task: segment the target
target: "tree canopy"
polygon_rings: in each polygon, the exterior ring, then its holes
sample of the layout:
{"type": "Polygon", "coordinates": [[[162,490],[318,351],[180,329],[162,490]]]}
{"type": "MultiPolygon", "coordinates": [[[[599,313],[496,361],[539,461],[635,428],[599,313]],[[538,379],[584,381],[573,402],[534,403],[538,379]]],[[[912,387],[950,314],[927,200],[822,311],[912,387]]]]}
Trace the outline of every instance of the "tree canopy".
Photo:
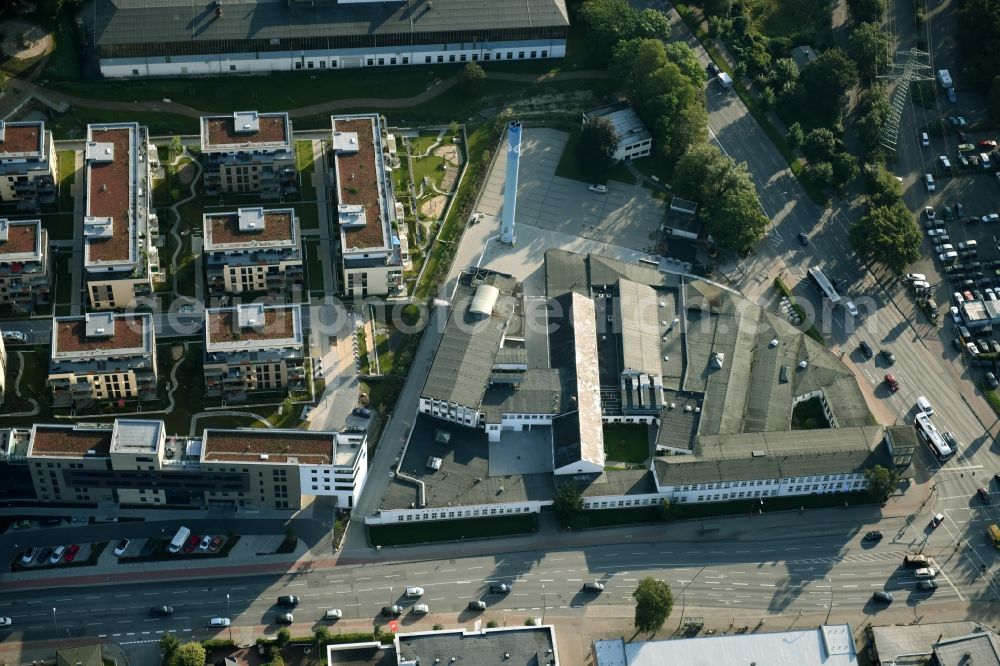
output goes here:
{"type": "MultiPolygon", "coordinates": [[[[707,135],[707,115],[703,85],[699,80],[697,86],[680,67],[670,59],[666,46],[659,39],[638,39],[622,42],[617,46],[610,68],[613,77],[618,81],[637,113],[652,133],[658,150],[670,160],[676,160],[690,145],[704,140],[707,135]]],[[[687,55],[680,51],[681,58],[687,55]]],[[[684,69],[691,68],[689,62],[684,69]]]]}
{"type": "Polygon", "coordinates": [[[615,47],[619,42],[639,38],[653,38],[664,40],[670,37],[670,27],[665,13],[655,9],[638,10],[626,0],[585,0],[579,11],[579,18],[586,29],[592,58],[601,63],[606,63],[611,57],[615,47]]]}
{"type": "Polygon", "coordinates": [[[604,117],[588,118],[583,125],[579,139],[576,146],[576,157],[579,168],[592,180],[602,180],[613,163],[613,158],[618,142],[618,138],[612,122],[604,117]]]}
{"type": "Polygon", "coordinates": [[[573,483],[562,483],[557,486],[553,500],[553,509],[557,519],[563,526],[570,526],[574,521],[583,511],[583,502],[581,494],[578,488],[573,483]]]}
{"type": "Polygon", "coordinates": [[[799,94],[800,102],[805,104],[816,118],[815,125],[831,125],[839,116],[844,96],[848,90],[858,83],[858,73],[856,65],[842,49],[832,48],[823,52],[801,72],[799,80],[801,90],[799,94]]]}
{"type": "Polygon", "coordinates": [[[717,147],[706,143],[700,143],[691,146],[678,162],[674,174],[674,189],[699,203],[699,216],[717,244],[743,252],[749,251],[759,242],[766,232],[769,222],[760,207],[753,182],[746,163],[737,163],[721,153],[717,147]]]}
{"type": "Polygon", "coordinates": [[[869,468],[864,471],[864,475],[868,483],[868,488],[872,495],[884,503],[896,489],[900,478],[898,473],[878,464],[873,467],[869,468]]]}
{"type": "Polygon", "coordinates": [[[887,4],[886,0],[848,0],[848,5],[852,19],[856,23],[862,23],[873,22],[880,23],[884,19],[886,12],[887,4]]]}
{"type": "Polygon", "coordinates": [[[189,642],[181,645],[173,652],[169,659],[170,666],[204,666],[206,662],[206,653],[204,648],[200,643],[194,642],[189,642]]]}
{"type": "Polygon", "coordinates": [[[487,78],[486,73],[478,63],[474,62],[469,62],[461,71],[459,75],[459,83],[463,90],[468,93],[475,93],[480,91],[485,85],[487,78]]]}
{"type": "Polygon", "coordinates": [[[907,206],[901,200],[889,205],[878,205],[870,207],[867,214],[851,225],[849,236],[853,247],[862,257],[881,264],[896,274],[903,274],[907,267],[922,256],[920,250],[922,239],[921,232],[907,206]]]}
{"type": "Polygon", "coordinates": [[[974,87],[986,92],[1000,71],[1000,4],[995,0],[962,0],[958,5],[958,27],[955,34],[962,36],[957,42],[966,67],[964,74],[968,80],[969,87],[974,87]]]}
{"type": "Polygon", "coordinates": [[[646,577],[641,580],[633,593],[636,603],[634,625],[638,632],[651,633],[660,629],[672,611],[673,603],[672,591],[667,583],[650,577],[646,577]]]}
{"type": "Polygon", "coordinates": [[[878,74],[887,72],[887,64],[891,61],[893,44],[891,36],[883,29],[881,25],[873,22],[858,24],[852,31],[848,41],[848,52],[857,65],[861,81],[872,82],[878,74]]]}

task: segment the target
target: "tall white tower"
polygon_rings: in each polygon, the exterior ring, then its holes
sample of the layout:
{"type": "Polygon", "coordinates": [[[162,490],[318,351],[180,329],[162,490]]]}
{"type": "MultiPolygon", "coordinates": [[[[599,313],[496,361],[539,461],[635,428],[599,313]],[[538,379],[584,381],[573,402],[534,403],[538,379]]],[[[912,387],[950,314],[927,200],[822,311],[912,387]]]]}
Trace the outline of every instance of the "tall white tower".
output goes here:
{"type": "Polygon", "coordinates": [[[507,138],[507,154],[506,177],[500,233],[500,243],[512,246],[516,244],[515,223],[521,137],[521,125],[519,121],[513,121],[509,123],[507,138]]]}

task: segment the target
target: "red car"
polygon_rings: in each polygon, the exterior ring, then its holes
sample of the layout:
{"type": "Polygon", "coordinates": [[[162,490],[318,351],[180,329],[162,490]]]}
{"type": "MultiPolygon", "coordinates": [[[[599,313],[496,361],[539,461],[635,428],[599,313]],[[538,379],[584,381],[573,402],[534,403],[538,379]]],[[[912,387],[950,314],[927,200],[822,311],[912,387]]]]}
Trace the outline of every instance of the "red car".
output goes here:
{"type": "Polygon", "coordinates": [[[892,374],[886,374],[884,377],[884,382],[889,386],[890,391],[895,392],[899,390],[899,383],[892,374]]]}
{"type": "Polygon", "coordinates": [[[186,542],[182,549],[184,553],[190,553],[194,551],[199,545],[201,541],[201,536],[195,535],[191,535],[186,542]]]}
{"type": "Polygon", "coordinates": [[[81,550],[79,545],[73,544],[68,547],[65,552],[63,556],[63,562],[73,562],[77,553],[81,550]]]}
{"type": "Polygon", "coordinates": [[[993,140],[983,140],[978,143],[979,148],[987,152],[991,151],[996,149],[998,145],[997,141],[993,140]]]}

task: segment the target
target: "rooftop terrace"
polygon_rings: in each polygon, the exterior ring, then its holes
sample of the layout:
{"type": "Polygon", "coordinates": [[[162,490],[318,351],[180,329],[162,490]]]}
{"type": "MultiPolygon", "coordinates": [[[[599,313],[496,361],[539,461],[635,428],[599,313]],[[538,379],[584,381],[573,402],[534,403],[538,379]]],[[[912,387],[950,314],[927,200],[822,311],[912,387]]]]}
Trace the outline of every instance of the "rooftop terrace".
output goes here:
{"type": "Polygon", "coordinates": [[[106,127],[88,126],[87,168],[87,195],[84,227],[85,257],[85,267],[109,263],[135,262],[136,221],[132,204],[132,194],[137,185],[133,180],[133,162],[136,158],[132,151],[136,144],[136,125],[106,127]]]}
{"type": "Polygon", "coordinates": [[[70,425],[49,425],[37,424],[33,427],[28,456],[64,457],[107,456],[110,450],[112,431],[111,426],[101,427],[70,425]]]}
{"type": "Polygon", "coordinates": [[[265,210],[261,208],[241,208],[236,212],[204,214],[204,246],[206,251],[246,248],[258,248],[296,245],[298,240],[298,232],[293,209],[265,210]]]}
{"type": "Polygon", "coordinates": [[[41,235],[41,224],[39,220],[9,220],[0,218],[0,262],[11,262],[36,261],[41,258],[42,250],[40,241],[41,235]]]}
{"type": "Polygon", "coordinates": [[[52,352],[52,359],[64,359],[79,358],[83,360],[91,360],[96,355],[119,355],[123,353],[151,353],[152,316],[147,313],[128,315],[105,313],[92,313],[88,315],[73,317],[53,317],[52,352]],[[94,322],[102,322],[97,327],[94,322]]]}
{"type": "Polygon", "coordinates": [[[327,432],[311,432],[299,430],[257,430],[247,429],[236,431],[207,429],[204,434],[201,461],[206,462],[258,462],[327,465],[332,465],[336,448],[336,434],[327,432]]]}
{"type": "Polygon", "coordinates": [[[352,118],[333,118],[335,153],[335,165],[337,177],[337,203],[341,206],[361,206],[362,216],[341,214],[341,234],[344,251],[373,248],[387,249],[388,211],[383,210],[382,201],[383,176],[382,157],[375,116],[352,118]],[[350,135],[356,135],[356,142],[350,135]]]}
{"type": "Polygon", "coordinates": [[[205,310],[206,326],[207,352],[236,351],[253,348],[267,348],[302,344],[301,315],[299,306],[266,306],[258,304],[251,304],[219,309],[209,309],[205,310]]]}
{"type": "Polygon", "coordinates": [[[29,121],[11,122],[0,120],[0,160],[18,158],[42,158],[45,152],[44,129],[44,121],[29,121]]]}
{"type": "Polygon", "coordinates": [[[201,143],[203,151],[212,152],[223,152],[266,148],[291,149],[291,132],[287,113],[259,113],[255,111],[234,112],[227,116],[206,116],[201,118],[201,143]]]}

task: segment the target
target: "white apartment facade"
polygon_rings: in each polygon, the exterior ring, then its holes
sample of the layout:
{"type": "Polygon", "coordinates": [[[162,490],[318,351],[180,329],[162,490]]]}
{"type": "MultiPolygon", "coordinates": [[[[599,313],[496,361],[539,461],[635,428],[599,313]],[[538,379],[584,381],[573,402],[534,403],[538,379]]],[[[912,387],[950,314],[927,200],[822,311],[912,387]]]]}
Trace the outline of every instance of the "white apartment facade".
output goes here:
{"type": "Polygon", "coordinates": [[[237,111],[230,115],[201,117],[201,149],[203,160],[206,196],[234,193],[239,194],[257,193],[262,199],[273,200],[298,191],[298,179],[291,123],[287,113],[259,113],[255,111],[237,111]]]}
{"type": "Polygon", "coordinates": [[[294,208],[270,209],[250,207],[222,213],[207,213],[203,215],[203,253],[207,284],[210,294],[237,294],[266,292],[283,301],[287,293],[301,288],[303,276],[299,223],[294,208]]]}

